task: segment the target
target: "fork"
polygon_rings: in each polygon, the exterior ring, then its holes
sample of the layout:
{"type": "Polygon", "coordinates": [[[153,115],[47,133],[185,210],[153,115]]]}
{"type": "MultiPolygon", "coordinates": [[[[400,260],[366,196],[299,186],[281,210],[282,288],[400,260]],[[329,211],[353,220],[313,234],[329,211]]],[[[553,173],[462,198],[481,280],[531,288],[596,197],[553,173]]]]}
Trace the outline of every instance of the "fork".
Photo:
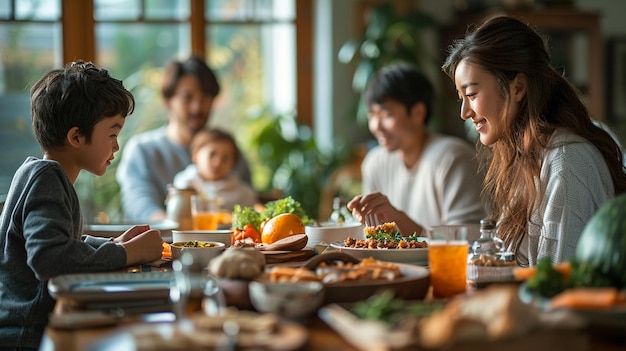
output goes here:
{"type": "Polygon", "coordinates": [[[380,222],[377,216],[377,214],[373,213],[375,214],[369,214],[365,216],[365,225],[369,227],[376,226],[380,225],[380,222]]]}

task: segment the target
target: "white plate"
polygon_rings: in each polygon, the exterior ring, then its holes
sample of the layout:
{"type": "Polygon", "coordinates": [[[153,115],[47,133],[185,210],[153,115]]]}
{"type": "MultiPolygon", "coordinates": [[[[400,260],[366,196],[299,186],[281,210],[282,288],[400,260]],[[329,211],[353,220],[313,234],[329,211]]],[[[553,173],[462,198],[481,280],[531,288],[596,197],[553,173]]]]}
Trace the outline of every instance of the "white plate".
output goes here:
{"type": "MultiPolygon", "coordinates": [[[[83,229],[85,233],[95,236],[108,237],[116,237],[136,224],[126,223],[128,224],[85,224],[83,229]]],[[[156,229],[161,231],[162,236],[171,237],[171,231],[178,228],[178,223],[170,220],[165,220],[160,222],[148,223],[151,229],[156,229]]],[[[145,223],[136,223],[139,224],[147,224],[145,223]]]]}
{"type": "MultiPolygon", "coordinates": [[[[146,305],[152,305],[158,303],[168,303],[170,282],[173,278],[173,272],[147,272],[143,273],[95,273],[62,275],[51,279],[48,284],[48,290],[54,299],[63,298],[75,304],[88,306],[92,308],[100,308],[146,305]]],[[[200,276],[192,275],[192,291],[202,291],[202,280],[200,276]]]]}
{"type": "MultiPolygon", "coordinates": [[[[370,249],[345,247],[343,241],[339,241],[331,243],[331,247],[347,253],[359,258],[364,258],[371,257],[378,260],[384,261],[404,263],[414,263],[428,265],[428,248],[402,249],[370,249]]],[[[426,241],[425,237],[423,240],[426,241]]]]}

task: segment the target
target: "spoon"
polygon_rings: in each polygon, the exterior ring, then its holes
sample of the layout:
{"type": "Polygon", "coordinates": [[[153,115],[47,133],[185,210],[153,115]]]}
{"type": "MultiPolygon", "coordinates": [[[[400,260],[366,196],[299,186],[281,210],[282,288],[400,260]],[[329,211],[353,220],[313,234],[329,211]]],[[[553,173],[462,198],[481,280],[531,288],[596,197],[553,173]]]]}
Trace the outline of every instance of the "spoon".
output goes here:
{"type": "Polygon", "coordinates": [[[295,251],[300,250],[305,247],[308,241],[308,237],[307,234],[295,234],[290,236],[280,239],[271,244],[260,244],[256,246],[259,250],[270,251],[295,251]]]}

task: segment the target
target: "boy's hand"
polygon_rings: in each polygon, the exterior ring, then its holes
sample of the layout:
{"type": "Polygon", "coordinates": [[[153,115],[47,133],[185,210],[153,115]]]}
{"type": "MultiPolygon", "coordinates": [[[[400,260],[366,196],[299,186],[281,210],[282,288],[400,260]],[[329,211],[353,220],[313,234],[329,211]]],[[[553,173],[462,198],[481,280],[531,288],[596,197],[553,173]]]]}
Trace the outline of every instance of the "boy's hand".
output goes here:
{"type": "Polygon", "coordinates": [[[122,244],[126,251],[127,255],[127,260],[126,265],[132,265],[142,263],[149,263],[161,258],[163,247],[162,245],[163,241],[158,230],[149,230],[136,235],[127,241],[122,243],[122,244]]]}
{"type": "Polygon", "coordinates": [[[134,225],[119,236],[114,239],[113,241],[117,243],[123,243],[132,239],[138,235],[151,229],[149,225],[134,225]]]}

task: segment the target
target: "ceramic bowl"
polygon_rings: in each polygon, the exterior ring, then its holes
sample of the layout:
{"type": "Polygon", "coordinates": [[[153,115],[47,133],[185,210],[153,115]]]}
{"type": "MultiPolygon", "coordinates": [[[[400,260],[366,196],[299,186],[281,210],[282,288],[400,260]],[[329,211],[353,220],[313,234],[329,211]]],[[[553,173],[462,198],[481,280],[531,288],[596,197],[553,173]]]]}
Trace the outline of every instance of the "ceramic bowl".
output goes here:
{"type": "Polygon", "coordinates": [[[212,241],[216,242],[220,242],[224,244],[226,248],[230,247],[232,242],[232,232],[229,230],[172,230],[172,242],[185,242],[192,241],[196,240],[206,242],[212,241]]]}
{"type": "Polygon", "coordinates": [[[251,281],[248,286],[250,299],[252,304],[257,311],[265,313],[274,313],[282,317],[290,319],[300,319],[309,317],[315,313],[321,305],[324,300],[324,285],[319,282],[281,283],[275,283],[267,281],[251,281]]]}
{"type": "Polygon", "coordinates": [[[364,239],[365,235],[363,230],[364,226],[359,222],[351,222],[340,224],[329,222],[323,222],[318,226],[305,226],[305,232],[308,237],[307,247],[314,247],[321,243],[330,244],[338,241],[342,241],[349,237],[360,239],[364,239]]]}
{"type": "Polygon", "coordinates": [[[209,262],[224,251],[225,247],[224,243],[213,241],[200,242],[211,246],[205,247],[191,247],[187,245],[190,242],[173,242],[170,246],[171,248],[172,260],[180,259],[180,258],[184,252],[190,253],[193,258],[193,262],[192,266],[194,270],[202,270],[207,268],[209,262]]]}

